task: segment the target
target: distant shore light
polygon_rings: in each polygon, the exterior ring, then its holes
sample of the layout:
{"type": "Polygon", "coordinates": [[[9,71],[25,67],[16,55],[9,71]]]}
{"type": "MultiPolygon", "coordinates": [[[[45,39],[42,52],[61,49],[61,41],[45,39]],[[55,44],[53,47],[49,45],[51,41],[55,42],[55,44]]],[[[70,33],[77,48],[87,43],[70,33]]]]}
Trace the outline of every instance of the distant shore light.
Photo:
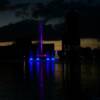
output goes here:
{"type": "Polygon", "coordinates": [[[0,42],[0,46],[10,46],[14,44],[16,42],[11,41],[13,42],[0,42]]]}

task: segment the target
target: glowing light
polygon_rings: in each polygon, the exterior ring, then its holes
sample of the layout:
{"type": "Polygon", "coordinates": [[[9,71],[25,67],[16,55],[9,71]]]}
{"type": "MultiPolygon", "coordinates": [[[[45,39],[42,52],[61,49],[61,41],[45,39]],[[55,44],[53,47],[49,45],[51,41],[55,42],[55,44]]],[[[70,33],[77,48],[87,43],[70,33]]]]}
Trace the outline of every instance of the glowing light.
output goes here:
{"type": "Polygon", "coordinates": [[[46,58],[47,61],[50,61],[50,58],[46,58]]]}
{"type": "Polygon", "coordinates": [[[29,55],[29,62],[31,62],[35,59],[33,59],[33,54],[32,50],[30,50],[29,55]]]}
{"type": "Polygon", "coordinates": [[[34,59],[33,58],[29,58],[29,61],[33,61],[34,59]]]}
{"type": "Polygon", "coordinates": [[[40,58],[36,58],[36,61],[40,61],[40,58]]]}
{"type": "Polygon", "coordinates": [[[55,61],[55,58],[51,58],[52,61],[55,61]]]}

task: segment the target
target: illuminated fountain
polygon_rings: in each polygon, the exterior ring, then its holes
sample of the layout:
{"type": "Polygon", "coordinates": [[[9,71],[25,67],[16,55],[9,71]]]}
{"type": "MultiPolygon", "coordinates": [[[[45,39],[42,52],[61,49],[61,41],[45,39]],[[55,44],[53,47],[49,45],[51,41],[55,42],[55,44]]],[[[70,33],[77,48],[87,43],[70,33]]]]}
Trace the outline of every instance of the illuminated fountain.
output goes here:
{"type": "MultiPolygon", "coordinates": [[[[39,32],[39,37],[40,35],[39,40],[39,45],[40,43],[39,47],[40,51],[39,49],[40,53],[39,51],[39,57],[43,59],[44,57],[46,61],[50,61],[50,60],[54,61],[56,59],[51,55],[43,52],[43,37],[44,27],[44,23],[45,22],[41,21],[39,23],[39,30],[38,28],[39,32]]],[[[47,52],[48,52],[48,51],[47,50],[47,52]]]]}
{"type": "MultiPolygon", "coordinates": [[[[47,50],[45,54],[43,48],[43,39],[44,25],[44,21],[42,20],[40,21],[39,22],[38,30],[39,34],[39,44],[37,49],[37,53],[35,59],[37,61],[43,60],[50,61],[55,61],[55,58],[53,54],[51,56],[48,52],[47,54],[48,51],[47,50]]],[[[31,61],[33,61],[34,60],[31,55],[29,59],[31,61]]]]}

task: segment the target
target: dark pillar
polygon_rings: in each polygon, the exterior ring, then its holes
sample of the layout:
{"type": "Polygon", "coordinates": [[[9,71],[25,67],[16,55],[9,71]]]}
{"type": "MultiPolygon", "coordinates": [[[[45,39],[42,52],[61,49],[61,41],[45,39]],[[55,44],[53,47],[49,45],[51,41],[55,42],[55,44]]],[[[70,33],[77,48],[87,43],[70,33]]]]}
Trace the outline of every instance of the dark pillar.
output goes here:
{"type": "Polygon", "coordinates": [[[67,79],[65,80],[67,80],[66,84],[67,84],[66,86],[68,98],[70,99],[74,98],[76,99],[80,99],[80,61],[79,57],[80,58],[79,54],[80,40],[80,36],[78,31],[79,29],[79,15],[78,11],[75,11],[75,9],[70,9],[68,13],[66,14],[65,19],[66,19],[65,30],[66,30],[65,33],[67,36],[68,37],[64,36],[65,37],[67,38],[65,38],[66,42],[65,45],[67,49],[66,53],[68,58],[67,63],[68,64],[69,62],[70,69],[69,67],[70,71],[70,75],[67,75],[66,74],[67,79]],[[67,76],[71,76],[70,77],[69,79],[67,76]]]}

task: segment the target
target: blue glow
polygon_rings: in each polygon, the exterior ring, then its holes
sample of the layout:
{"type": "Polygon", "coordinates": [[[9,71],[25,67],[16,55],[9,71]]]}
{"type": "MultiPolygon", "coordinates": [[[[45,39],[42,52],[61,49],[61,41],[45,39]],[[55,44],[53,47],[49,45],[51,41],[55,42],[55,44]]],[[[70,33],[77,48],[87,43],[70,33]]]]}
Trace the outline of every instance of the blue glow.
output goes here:
{"type": "Polygon", "coordinates": [[[33,67],[32,69],[33,65],[33,62],[29,62],[29,69],[31,73],[32,71],[33,67]]]}
{"type": "Polygon", "coordinates": [[[46,62],[46,68],[47,78],[49,78],[50,68],[50,62],[46,62]]]}
{"type": "Polygon", "coordinates": [[[36,61],[40,61],[40,58],[36,58],[36,61]]]}
{"type": "Polygon", "coordinates": [[[46,58],[47,61],[50,61],[50,58],[46,58]]]}
{"type": "Polygon", "coordinates": [[[54,61],[55,61],[55,58],[52,57],[51,60],[54,61]]]}
{"type": "Polygon", "coordinates": [[[28,58],[29,56],[28,60],[29,58],[29,64],[31,61],[32,63],[34,59],[33,58],[33,54],[32,50],[30,50],[29,54],[28,58]]]}
{"type": "Polygon", "coordinates": [[[29,70],[30,78],[32,81],[33,77],[33,62],[30,61],[29,64],[29,70]]]}
{"type": "Polygon", "coordinates": [[[51,62],[51,68],[52,74],[52,78],[56,77],[54,76],[55,72],[55,62],[51,62]]]}
{"type": "Polygon", "coordinates": [[[29,57],[29,61],[32,61],[35,60],[31,57],[30,59],[29,57]]]}
{"type": "Polygon", "coordinates": [[[38,77],[39,74],[40,66],[40,62],[36,61],[35,65],[36,63],[36,71],[38,77]]]}

